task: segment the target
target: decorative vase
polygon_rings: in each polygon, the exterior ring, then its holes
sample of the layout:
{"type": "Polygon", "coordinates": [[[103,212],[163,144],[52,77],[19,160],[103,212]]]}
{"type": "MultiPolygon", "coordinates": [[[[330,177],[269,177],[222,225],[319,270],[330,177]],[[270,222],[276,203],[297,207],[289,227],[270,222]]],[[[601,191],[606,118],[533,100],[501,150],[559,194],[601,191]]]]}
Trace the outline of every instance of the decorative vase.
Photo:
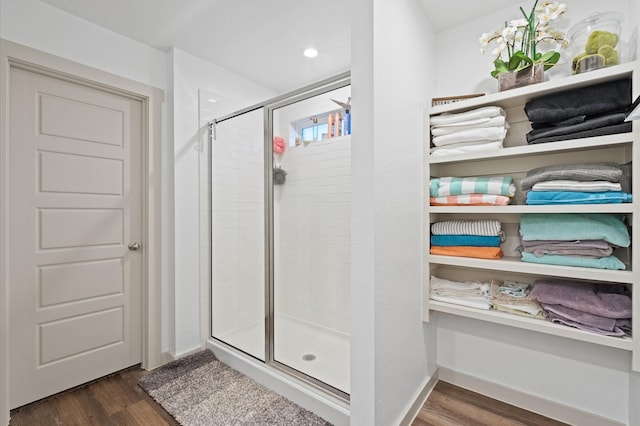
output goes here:
{"type": "Polygon", "coordinates": [[[498,74],[498,81],[499,91],[503,91],[528,85],[544,81],[544,64],[540,63],[518,71],[505,72],[498,74]]]}

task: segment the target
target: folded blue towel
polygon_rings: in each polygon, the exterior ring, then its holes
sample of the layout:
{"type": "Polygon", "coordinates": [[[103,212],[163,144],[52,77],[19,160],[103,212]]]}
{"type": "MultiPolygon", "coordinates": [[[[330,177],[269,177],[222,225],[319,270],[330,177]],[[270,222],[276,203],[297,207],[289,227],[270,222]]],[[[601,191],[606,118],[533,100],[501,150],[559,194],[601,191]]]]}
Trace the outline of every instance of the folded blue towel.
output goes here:
{"type": "Polygon", "coordinates": [[[561,240],[565,241],[586,240],[604,240],[614,245],[627,248],[630,244],[629,233],[620,215],[608,214],[584,213],[522,213],[520,220],[520,233],[524,241],[537,240],[561,240]]]}
{"type": "Polygon", "coordinates": [[[486,247],[500,247],[500,236],[489,236],[467,235],[431,235],[431,245],[436,246],[463,246],[486,247]]]}
{"type": "Polygon", "coordinates": [[[626,266],[623,262],[613,255],[600,258],[590,258],[573,256],[559,255],[550,255],[546,254],[540,257],[535,256],[533,253],[523,252],[522,251],[521,258],[522,262],[546,264],[583,267],[614,270],[625,270],[626,266]]]}
{"type": "Polygon", "coordinates": [[[526,204],[531,205],[569,204],[596,204],[619,203],[628,203],[632,202],[632,195],[621,191],[591,192],[559,191],[528,191],[526,199],[526,204]]]}

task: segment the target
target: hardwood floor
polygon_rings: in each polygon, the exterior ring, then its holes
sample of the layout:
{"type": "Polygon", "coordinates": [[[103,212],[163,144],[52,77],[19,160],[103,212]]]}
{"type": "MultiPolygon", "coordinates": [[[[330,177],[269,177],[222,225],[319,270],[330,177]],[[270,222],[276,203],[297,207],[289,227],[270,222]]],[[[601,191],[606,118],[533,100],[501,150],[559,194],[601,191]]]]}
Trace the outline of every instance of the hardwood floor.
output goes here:
{"type": "MultiPolygon", "coordinates": [[[[99,380],[30,404],[12,411],[10,426],[92,425],[163,426],[175,426],[179,424],[142,390],[137,384],[138,379],[147,373],[138,366],[99,380]]],[[[503,426],[512,425],[545,426],[564,425],[564,424],[533,413],[444,382],[439,381],[411,426],[465,426],[480,425],[503,426]]]]}
{"type": "Polygon", "coordinates": [[[456,426],[460,425],[477,426],[485,425],[490,426],[514,426],[518,425],[537,426],[552,426],[565,424],[534,413],[476,393],[445,382],[439,381],[433,390],[411,426],[456,426]]]}
{"type": "Polygon", "coordinates": [[[175,426],[179,424],[154,401],[137,385],[138,379],[149,372],[138,367],[134,367],[90,383],[16,409],[11,412],[10,426],[92,425],[163,426],[175,426]]]}

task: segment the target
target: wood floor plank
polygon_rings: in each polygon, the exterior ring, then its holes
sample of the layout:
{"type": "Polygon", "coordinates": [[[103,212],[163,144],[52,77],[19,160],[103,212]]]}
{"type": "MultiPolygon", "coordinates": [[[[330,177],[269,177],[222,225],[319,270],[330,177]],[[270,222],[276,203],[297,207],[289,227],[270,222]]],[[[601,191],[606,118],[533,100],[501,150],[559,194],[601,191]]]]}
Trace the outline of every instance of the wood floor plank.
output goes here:
{"type": "Polygon", "coordinates": [[[460,425],[487,426],[559,426],[565,424],[508,404],[445,382],[439,381],[434,388],[428,399],[421,409],[412,425],[417,426],[456,426],[460,425]]]}
{"type": "Polygon", "coordinates": [[[136,421],[139,426],[169,426],[170,424],[150,405],[148,401],[141,400],[126,408],[127,413],[136,421]]]}
{"type": "Polygon", "coordinates": [[[124,409],[128,406],[136,402],[136,400],[132,400],[129,393],[123,393],[118,381],[122,380],[119,377],[113,376],[98,381],[89,385],[90,390],[104,408],[108,415],[110,416],[124,409]]]}
{"type": "MultiPolygon", "coordinates": [[[[115,425],[126,426],[179,426],[178,422],[137,385],[139,378],[149,373],[138,367],[123,371],[90,384],[71,390],[12,411],[10,426],[94,425],[105,426],[115,425]]],[[[559,426],[565,424],[450,384],[439,381],[411,426],[515,426],[519,425],[534,426],[559,426]]]]}
{"type": "Polygon", "coordinates": [[[97,381],[53,396],[11,411],[10,426],[94,425],[103,426],[116,425],[121,426],[160,425],[179,426],[175,419],[150,397],[137,385],[138,379],[149,373],[138,367],[128,369],[97,381]]]}
{"type": "Polygon", "coordinates": [[[11,414],[11,426],[47,426],[60,424],[60,421],[57,409],[53,403],[39,403],[37,402],[26,406],[18,410],[14,410],[11,414]]]}
{"type": "Polygon", "coordinates": [[[53,399],[53,402],[59,415],[59,420],[61,425],[70,425],[77,426],[95,424],[91,422],[92,417],[78,399],[77,392],[71,393],[64,393],[53,399]]]}

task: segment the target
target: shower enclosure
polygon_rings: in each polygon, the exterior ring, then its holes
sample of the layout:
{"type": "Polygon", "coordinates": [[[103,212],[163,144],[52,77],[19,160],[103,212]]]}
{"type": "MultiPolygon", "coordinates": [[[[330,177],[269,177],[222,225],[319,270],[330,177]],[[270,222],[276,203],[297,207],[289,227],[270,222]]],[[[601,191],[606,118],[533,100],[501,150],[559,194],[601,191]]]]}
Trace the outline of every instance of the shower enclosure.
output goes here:
{"type": "Polygon", "coordinates": [[[226,116],[216,118],[212,121],[210,154],[211,306],[211,337],[277,369],[347,400],[349,395],[350,241],[351,185],[350,78],[345,74],[226,116]]]}

